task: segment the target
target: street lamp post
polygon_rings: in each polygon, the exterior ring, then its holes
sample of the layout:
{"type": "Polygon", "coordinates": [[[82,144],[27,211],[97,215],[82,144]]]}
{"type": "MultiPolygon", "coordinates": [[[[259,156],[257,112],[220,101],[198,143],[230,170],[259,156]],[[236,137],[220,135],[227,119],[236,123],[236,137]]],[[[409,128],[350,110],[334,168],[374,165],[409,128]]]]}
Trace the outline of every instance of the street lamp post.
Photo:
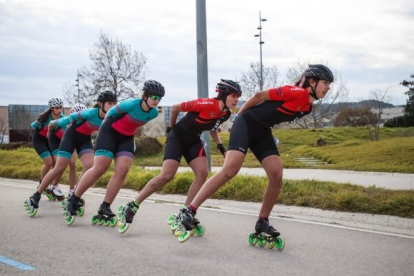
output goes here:
{"type": "Polygon", "coordinates": [[[267,19],[261,18],[261,12],[259,12],[259,26],[257,29],[259,30],[259,34],[256,34],[255,37],[259,37],[260,53],[260,81],[259,79],[260,91],[264,90],[263,89],[263,81],[264,83],[263,77],[263,73],[262,56],[262,44],[264,44],[264,41],[262,41],[262,29],[261,22],[263,22],[267,21],[267,19]]]}
{"type": "Polygon", "coordinates": [[[80,101],[80,91],[81,93],[80,84],[80,77],[82,77],[82,76],[79,72],[78,70],[77,75],[77,79],[75,80],[76,82],[75,86],[77,87],[77,93],[78,91],[77,99],[77,103],[81,102],[80,101]]]}

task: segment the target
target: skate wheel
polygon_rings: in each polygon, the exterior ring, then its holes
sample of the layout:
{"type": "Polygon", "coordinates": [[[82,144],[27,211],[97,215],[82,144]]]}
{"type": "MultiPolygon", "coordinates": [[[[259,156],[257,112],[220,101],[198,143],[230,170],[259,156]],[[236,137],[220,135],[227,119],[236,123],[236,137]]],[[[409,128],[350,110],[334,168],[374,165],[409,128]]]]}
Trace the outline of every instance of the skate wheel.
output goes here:
{"type": "MultiPolygon", "coordinates": [[[[174,235],[177,237],[178,237],[184,232],[179,228],[178,228],[174,231],[174,235]]],[[[191,231],[188,232],[191,234],[191,231]]]]}
{"type": "Polygon", "coordinates": [[[110,222],[110,220],[104,220],[104,224],[105,226],[109,226],[110,222]]]}
{"type": "Polygon", "coordinates": [[[73,224],[74,220],[74,216],[69,216],[71,217],[68,216],[66,220],[66,224],[69,226],[73,224]]]}
{"type": "Polygon", "coordinates": [[[112,217],[110,221],[110,222],[109,226],[114,227],[117,223],[117,219],[114,217],[112,217]]]}
{"type": "Polygon", "coordinates": [[[167,223],[168,225],[172,225],[175,220],[176,220],[177,216],[178,215],[174,214],[172,215],[167,219],[167,223]]]}
{"type": "Polygon", "coordinates": [[[199,224],[199,226],[198,224],[195,228],[195,235],[198,237],[204,236],[203,235],[205,231],[205,227],[204,226],[199,224]]]}
{"type": "Polygon", "coordinates": [[[124,233],[128,230],[129,226],[129,225],[128,223],[122,224],[122,221],[119,229],[119,233],[123,234],[124,233]]]}
{"type": "Polygon", "coordinates": [[[271,250],[272,249],[275,247],[275,241],[274,243],[273,239],[269,240],[266,242],[266,247],[271,250]]]}
{"type": "Polygon", "coordinates": [[[254,246],[255,244],[256,246],[257,241],[258,241],[256,233],[252,233],[249,235],[249,239],[248,240],[250,245],[254,246]]]}
{"type": "Polygon", "coordinates": [[[30,217],[34,217],[36,215],[37,211],[37,209],[35,208],[31,210],[28,212],[28,213],[30,217]]]}
{"type": "Polygon", "coordinates": [[[280,251],[284,249],[285,243],[283,238],[279,236],[279,238],[278,236],[274,242],[274,246],[275,244],[276,249],[280,251]]]}
{"type": "Polygon", "coordinates": [[[104,221],[103,219],[99,218],[97,222],[98,224],[99,225],[103,225],[104,221]]]}
{"type": "Polygon", "coordinates": [[[266,239],[262,236],[264,235],[259,234],[257,240],[257,242],[258,246],[263,247],[266,245],[266,239]]]}
{"type": "Polygon", "coordinates": [[[66,199],[63,199],[60,204],[60,205],[63,209],[66,203],[66,199]]]}
{"type": "Polygon", "coordinates": [[[84,214],[84,208],[81,206],[80,206],[77,212],[78,217],[79,216],[83,216],[84,214]]]}
{"type": "Polygon", "coordinates": [[[94,226],[98,221],[97,217],[95,216],[93,216],[91,221],[94,226]]]}
{"type": "Polygon", "coordinates": [[[182,243],[186,241],[190,238],[191,234],[191,231],[184,231],[181,235],[179,235],[178,240],[181,244],[182,243]]]}
{"type": "Polygon", "coordinates": [[[179,227],[180,223],[181,222],[174,221],[171,225],[171,230],[174,231],[179,227]]]}
{"type": "Polygon", "coordinates": [[[126,205],[120,205],[117,210],[117,214],[121,214],[125,206],[126,205]]]}

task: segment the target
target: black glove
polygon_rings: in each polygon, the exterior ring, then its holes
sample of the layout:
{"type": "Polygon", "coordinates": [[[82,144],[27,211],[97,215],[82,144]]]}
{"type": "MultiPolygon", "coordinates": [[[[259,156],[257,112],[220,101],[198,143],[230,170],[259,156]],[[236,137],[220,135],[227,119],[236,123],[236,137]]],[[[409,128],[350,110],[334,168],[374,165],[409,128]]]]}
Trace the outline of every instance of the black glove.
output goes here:
{"type": "Polygon", "coordinates": [[[224,144],[219,143],[221,144],[217,144],[217,150],[220,151],[223,156],[225,155],[226,150],[224,146],[222,145],[224,144]]]}
{"type": "Polygon", "coordinates": [[[168,126],[166,130],[167,135],[171,130],[172,128],[168,126]]]}

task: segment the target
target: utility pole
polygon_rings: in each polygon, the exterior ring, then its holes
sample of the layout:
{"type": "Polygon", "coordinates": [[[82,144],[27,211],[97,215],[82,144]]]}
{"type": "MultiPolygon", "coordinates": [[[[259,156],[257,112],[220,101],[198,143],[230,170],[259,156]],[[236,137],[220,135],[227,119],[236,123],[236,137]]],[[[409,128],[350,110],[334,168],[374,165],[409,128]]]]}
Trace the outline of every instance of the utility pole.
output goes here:
{"type": "MultiPolygon", "coordinates": [[[[197,78],[198,98],[208,98],[208,70],[207,47],[207,39],[206,16],[206,0],[196,0],[196,19],[197,41],[197,78]]],[[[210,172],[211,170],[210,140],[209,131],[205,131],[202,135],[202,139],[205,144],[205,148],[208,160],[208,166],[210,172]]]]}

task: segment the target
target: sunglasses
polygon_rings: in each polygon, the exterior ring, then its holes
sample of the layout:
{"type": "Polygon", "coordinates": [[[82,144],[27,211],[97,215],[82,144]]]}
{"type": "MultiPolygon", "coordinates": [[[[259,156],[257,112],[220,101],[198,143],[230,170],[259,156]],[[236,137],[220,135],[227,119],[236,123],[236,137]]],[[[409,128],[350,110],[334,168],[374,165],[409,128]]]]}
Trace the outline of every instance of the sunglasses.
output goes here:
{"type": "Polygon", "coordinates": [[[162,97],[155,95],[150,95],[149,97],[153,100],[155,101],[156,100],[160,101],[162,98],[162,97]]]}

